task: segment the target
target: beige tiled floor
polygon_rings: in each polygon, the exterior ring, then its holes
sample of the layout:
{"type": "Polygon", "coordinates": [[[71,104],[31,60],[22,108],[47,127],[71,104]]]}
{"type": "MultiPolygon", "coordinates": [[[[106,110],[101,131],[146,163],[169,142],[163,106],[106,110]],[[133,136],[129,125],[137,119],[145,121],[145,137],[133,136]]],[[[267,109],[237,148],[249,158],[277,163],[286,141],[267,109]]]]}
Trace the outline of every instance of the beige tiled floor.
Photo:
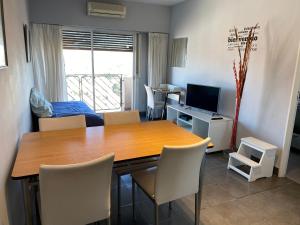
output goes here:
{"type": "MultiPolygon", "coordinates": [[[[249,183],[237,174],[226,169],[227,159],[222,153],[206,155],[206,161],[202,199],[201,212],[200,216],[202,225],[300,225],[300,185],[288,179],[275,177],[260,179],[253,183],[249,183]]],[[[131,197],[131,183],[130,176],[124,176],[122,179],[122,197],[121,224],[128,225],[134,224],[141,225],[146,225],[153,224],[153,206],[150,200],[139,190],[137,194],[137,218],[135,223],[132,222],[131,197]]],[[[194,224],[194,196],[189,197],[176,201],[173,205],[173,209],[170,213],[167,205],[163,205],[160,209],[160,217],[161,225],[190,225],[194,224]]],[[[115,210],[113,210],[113,224],[116,224],[115,210]]],[[[114,187],[113,196],[117,193],[114,187]]],[[[113,209],[117,207],[114,204],[113,209]]]]}

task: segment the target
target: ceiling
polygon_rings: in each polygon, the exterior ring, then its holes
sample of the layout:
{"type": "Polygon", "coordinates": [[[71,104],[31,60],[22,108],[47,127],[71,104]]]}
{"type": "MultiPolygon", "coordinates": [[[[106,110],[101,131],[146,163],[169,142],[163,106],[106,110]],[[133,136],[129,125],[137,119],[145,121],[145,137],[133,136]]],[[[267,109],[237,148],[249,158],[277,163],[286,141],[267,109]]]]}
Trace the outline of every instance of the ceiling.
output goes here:
{"type": "Polygon", "coordinates": [[[150,4],[154,4],[165,5],[170,6],[186,1],[184,0],[127,0],[126,1],[132,2],[145,3],[150,4]]]}

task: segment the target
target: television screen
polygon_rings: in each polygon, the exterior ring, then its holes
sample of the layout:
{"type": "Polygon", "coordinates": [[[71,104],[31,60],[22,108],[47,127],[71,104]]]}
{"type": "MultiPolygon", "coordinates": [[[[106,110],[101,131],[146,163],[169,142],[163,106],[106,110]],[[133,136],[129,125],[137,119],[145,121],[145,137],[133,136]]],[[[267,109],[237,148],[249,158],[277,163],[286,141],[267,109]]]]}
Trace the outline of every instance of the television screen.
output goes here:
{"type": "Polygon", "coordinates": [[[216,112],[218,111],[218,104],[220,88],[200,85],[191,84],[187,84],[187,88],[186,105],[189,106],[209,111],[216,112]]]}

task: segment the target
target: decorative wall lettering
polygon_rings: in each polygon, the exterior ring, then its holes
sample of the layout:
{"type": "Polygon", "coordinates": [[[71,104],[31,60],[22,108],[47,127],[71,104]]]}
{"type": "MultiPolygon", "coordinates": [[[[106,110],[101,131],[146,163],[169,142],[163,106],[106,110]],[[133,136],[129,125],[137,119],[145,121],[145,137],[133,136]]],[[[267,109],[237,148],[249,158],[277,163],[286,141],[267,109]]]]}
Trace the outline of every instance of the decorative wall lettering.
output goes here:
{"type": "MultiPolygon", "coordinates": [[[[241,51],[244,51],[247,42],[249,31],[250,31],[252,27],[245,27],[242,29],[238,29],[238,40],[237,40],[235,32],[235,29],[233,28],[229,30],[228,42],[227,47],[229,51],[232,51],[239,47],[240,47],[241,51]]],[[[253,38],[252,47],[252,51],[257,51],[257,45],[259,37],[259,32],[260,26],[258,26],[255,30],[255,32],[253,38]]]]}

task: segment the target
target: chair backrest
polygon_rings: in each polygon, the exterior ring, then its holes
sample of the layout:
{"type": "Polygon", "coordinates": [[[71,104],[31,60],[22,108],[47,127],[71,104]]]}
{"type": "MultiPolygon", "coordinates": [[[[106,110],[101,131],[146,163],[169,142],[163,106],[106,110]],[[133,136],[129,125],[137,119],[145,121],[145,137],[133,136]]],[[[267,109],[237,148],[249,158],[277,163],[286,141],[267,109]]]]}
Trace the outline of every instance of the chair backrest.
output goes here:
{"type": "Polygon", "coordinates": [[[147,106],[153,109],[154,109],[154,104],[155,106],[154,101],[155,101],[154,99],[154,95],[152,90],[151,87],[147,86],[148,85],[144,85],[146,90],[147,96],[147,106]]]}
{"type": "Polygon", "coordinates": [[[170,91],[176,92],[180,92],[180,94],[169,94],[167,95],[168,99],[173,99],[171,100],[179,101],[181,96],[182,90],[180,87],[170,84],[160,84],[160,86],[159,87],[163,89],[166,89],[170,91]]]}
{"type": "Polygon", "coordinates": [[[169,88],[169,84],[161,84],[160,83],[159,88],[165,89],[168,89],[169,88]]]}
{"type": "Polygon", "coordinates": [[[208,145],[210,141],[210,137],[201,142],[193,145],[176,147],[165,146],[162,152],[161,157],[159,161],[158,166],[155,183],[155,199],[158,204],[163,204],[186,196],[197,193],[199,189],[200,170],[203,158],[208,145]]]}
{"type": "Polygon", "coordinates": [[[43,225],[81,225],[88,224],[105,219],[109,218],[110,214],[111,204],[110,206],[112,168],[114,159],[114,155],[110,154],[99,159],[85,163],[70,165],[55,166],[53,165],[41,165],[40,170],[39,177],[41,200],[41,216],[43,225]]]}
{"type": "Polygon", "coordinates": [[[86,126],[86,120],[84,115],[79,115],[77,116],[64,117],[56,118],[39,118],[39,129],[40,131],[44,131],[63,130],[68,129],[85,128],[86,126]]]}
{"type": "Polygon", "coordinates": [[[111,125],[126,124],[135,123],[139,123],[141,122],[139,112],[137,111],[126,111],[124,112],[116,112],[104,113],[104,125],[111,125]]]}
{"type": "Polygon", "coordinates": [[[160,84],[159,87],[163,89],[167,89],[171,91],[181,91],[181,88],[177,86],[170,84],[160,84]]]}

